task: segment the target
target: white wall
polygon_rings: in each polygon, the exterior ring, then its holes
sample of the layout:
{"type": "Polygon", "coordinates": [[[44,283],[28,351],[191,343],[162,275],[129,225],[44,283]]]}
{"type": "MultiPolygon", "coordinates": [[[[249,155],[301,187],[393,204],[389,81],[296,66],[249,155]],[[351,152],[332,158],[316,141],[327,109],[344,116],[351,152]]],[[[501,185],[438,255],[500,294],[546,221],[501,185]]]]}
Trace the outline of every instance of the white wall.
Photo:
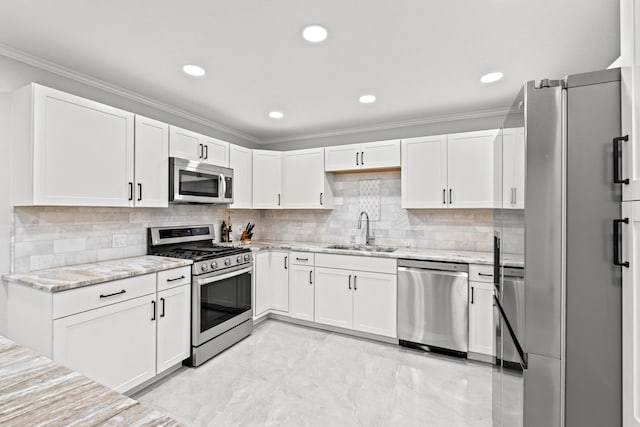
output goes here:
{"type": "MultiPolygon", "coordinates": [[[[10,107],[9,96],[6,94],[0,94],[0,276],[9,273],[10,269],[10,238],[11,208],[9,202],[9,186],[10,179],[9,175],[10,125],[10,107]]],[[[0,285],[0,335],[6,335],[6,315],[7,311],[6,302],[6,289],[5,285],[0,285]]]]}

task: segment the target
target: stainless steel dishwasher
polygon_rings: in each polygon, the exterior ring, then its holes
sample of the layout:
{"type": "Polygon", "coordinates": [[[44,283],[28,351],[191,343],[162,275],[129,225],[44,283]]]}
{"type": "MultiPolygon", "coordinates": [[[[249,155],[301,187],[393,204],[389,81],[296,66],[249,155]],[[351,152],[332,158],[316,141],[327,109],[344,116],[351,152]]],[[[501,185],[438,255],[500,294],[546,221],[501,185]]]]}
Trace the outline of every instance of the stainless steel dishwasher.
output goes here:
{"type": "Polygon", "coordinates": [[[468,264],[409,260],[399,259],[398,264],[398,336],[401,345],[417,345],[428,350],[452,352],[459,356],[465,357],[468,350],[468,264]]]}

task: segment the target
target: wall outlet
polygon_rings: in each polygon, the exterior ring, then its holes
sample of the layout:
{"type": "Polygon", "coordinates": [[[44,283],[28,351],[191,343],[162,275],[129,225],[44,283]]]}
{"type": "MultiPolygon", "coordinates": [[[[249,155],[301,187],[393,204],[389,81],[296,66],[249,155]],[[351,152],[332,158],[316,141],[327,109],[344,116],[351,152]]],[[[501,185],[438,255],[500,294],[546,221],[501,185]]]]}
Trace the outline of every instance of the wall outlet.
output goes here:
{"type": "Polygon", "coordinates": [[[112,243],[112,247],[115,248],[122,248],[126,247],[127,243],[127,235],[125,234],[114,234],[113,236],[112,243]]]}

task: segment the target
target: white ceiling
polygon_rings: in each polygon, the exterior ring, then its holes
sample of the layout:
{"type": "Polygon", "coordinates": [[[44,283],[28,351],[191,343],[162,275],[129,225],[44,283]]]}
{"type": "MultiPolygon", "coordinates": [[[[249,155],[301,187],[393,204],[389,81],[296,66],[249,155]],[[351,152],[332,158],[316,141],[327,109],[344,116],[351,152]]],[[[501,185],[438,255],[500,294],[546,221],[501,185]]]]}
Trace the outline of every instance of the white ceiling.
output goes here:
{"type": "Polygon", "coordinates": [[[327,131],[507,107],[523,81],[605,68],[619,56],[619,2],[615,0],[263,0],[101,0],[0,0],[0,43],[242,131],[266,143],[327,131]],[[328,27],[329,37],[325,43],[313,46],[300,38],[301,27],[314,22],[328,27]],[[200,64],[208,71],[204,78],[187,77],[180,69],[184,63],[200,64]],[[502,81],[488,85],[479,84],[480,75],[497,70],[506,73],[502,81]],[[360,105],[356,99],[363,93],[374,93],[379,100],[373,105],[360,105]],[[275,121],[266,116],[270,110],[283,110],[286,118],[275,121]]]}

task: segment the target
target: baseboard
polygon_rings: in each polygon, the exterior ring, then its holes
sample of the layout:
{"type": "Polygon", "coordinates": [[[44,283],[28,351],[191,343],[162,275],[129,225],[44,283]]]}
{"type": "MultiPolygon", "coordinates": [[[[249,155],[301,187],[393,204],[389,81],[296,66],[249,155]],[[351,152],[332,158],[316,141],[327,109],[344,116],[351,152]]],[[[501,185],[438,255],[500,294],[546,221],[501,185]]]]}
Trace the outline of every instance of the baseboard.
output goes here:
{"type": "Polygon", "coordinates": [[[169,376],[182,367],[182,362],[180,362],[166,370],[150,379],[139,385],[121,394],[127,395],[125,396],[131,397],[136,394],[155,383],[160,381],[169,376]]]}

